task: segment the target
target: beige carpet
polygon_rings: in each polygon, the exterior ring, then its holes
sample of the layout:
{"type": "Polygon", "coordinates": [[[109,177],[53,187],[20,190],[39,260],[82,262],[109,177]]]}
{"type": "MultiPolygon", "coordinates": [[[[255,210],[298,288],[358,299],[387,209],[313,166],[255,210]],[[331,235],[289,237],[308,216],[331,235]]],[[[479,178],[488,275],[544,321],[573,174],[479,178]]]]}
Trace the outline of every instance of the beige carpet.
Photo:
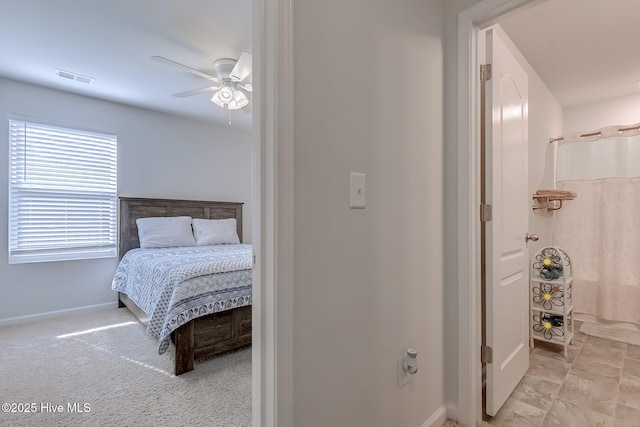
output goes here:
{"type": "Polygon", "coordinates": [[[157,353],[157,342],[145,333],[144,327],[138,323],[128,310],[123,308],[98,311],[68,316],[56,319],[0,328],[0,394],[2,402],[15,403],[13,409],[35,409],[35,413],[17,413],[5,412],[5,405],[0,415],[0,426],[202,426],[251,426],[251,349],[248,348],[197,363],[194,371],[175,377],[172,373],[173,360],[169,355],[173,348],[160,357],[157,353]]]}
{"type": "Polygon", "coordinates": [[[631,329],[627,329],[616,327],[609,327],[602,324],[591,322],[583,322],[580,328],[580,332],[584,334],[626,343],[638,346],[640,346],[640,331],[636,331],[631,329]]]}

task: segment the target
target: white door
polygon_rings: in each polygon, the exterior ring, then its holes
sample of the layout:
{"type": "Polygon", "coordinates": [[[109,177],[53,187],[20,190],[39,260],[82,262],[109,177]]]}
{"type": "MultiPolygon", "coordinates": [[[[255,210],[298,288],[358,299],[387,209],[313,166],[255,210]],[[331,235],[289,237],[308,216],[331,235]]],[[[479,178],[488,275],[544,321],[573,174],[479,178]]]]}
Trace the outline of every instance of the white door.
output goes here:
{"type": "Polygon", "coordinates": [[[528,255],[525,239],[528,222],[528,112],[528,76],[504,43],[506,35],[497,28],[486,30],[486,63],[491,64],[491,77],[486,84],[486,202],[492,206],[492,219],[486,223],[486,343],[492,350],[492,363],[487,364],[487,379],[486,410],[488,415],[495,415],[521,380],[529,366],[529,354],[528,255]]]}

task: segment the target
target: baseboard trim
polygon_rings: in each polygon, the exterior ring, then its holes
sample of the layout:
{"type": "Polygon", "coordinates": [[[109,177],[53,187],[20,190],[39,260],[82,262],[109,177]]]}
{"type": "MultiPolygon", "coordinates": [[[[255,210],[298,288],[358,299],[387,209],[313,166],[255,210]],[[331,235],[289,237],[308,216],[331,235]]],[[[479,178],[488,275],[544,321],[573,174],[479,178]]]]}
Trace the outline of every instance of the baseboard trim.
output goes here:
{"type": "Polygon", "coordinates": [[[447,418],[452,420],[457,421],[458,419],[458,410],[456,406],[447,406],[446,408],[446,412],[447,418]]]}
{"type": "Polygon", "coordinates": [[[117,308],[117,302],[107,303],[62,310],[40,313],[31,315],[0,319],[0,327],[31,322],[34,321],[60,317],[66,315],[108,308],[117,308]]]}
{"type": "Polygon", "coordinates": [[[441,427],[447,419],[447,409],[443,406],[442,406],[436,410],[431,416],[431,417],[422,424],[421,427],[441,427]]]}

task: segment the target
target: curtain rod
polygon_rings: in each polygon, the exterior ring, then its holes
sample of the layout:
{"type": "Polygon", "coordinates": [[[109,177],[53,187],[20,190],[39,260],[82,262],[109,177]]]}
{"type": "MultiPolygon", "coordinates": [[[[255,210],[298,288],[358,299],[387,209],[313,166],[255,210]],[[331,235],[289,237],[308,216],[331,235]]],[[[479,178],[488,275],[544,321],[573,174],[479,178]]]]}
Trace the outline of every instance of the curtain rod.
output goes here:
{"type": "MultiPolygon", "coordinates": [[[[631,131],[633,130],[637,131],[640,130],[640,125],[635,125],[635,126],[619,128],[618,131],[620,133],[627,131],[631,131]]],[[[594,132],[588,133],[585,133],[580,135],[581,138],[587,137],[598,136],[598,137],[602,135],[602,132],[598,131],[594,132]]],[[[549,143],[557,142],[560,141],[560,142],[564,140],[564,137],[559,137],[555,138],[549,138],[549,143]]]]}

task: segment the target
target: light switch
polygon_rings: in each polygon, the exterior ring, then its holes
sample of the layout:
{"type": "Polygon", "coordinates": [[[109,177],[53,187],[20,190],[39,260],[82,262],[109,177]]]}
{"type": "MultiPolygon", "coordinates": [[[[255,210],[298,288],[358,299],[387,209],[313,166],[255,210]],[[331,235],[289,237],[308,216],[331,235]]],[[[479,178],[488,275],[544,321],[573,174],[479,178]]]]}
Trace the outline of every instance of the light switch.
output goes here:
{"type": "Polygon", "coordinates": [[[354,172],[350,172],[350,208],[355,209],[365,209],[365,174],[361,173],[354,172]]]}

